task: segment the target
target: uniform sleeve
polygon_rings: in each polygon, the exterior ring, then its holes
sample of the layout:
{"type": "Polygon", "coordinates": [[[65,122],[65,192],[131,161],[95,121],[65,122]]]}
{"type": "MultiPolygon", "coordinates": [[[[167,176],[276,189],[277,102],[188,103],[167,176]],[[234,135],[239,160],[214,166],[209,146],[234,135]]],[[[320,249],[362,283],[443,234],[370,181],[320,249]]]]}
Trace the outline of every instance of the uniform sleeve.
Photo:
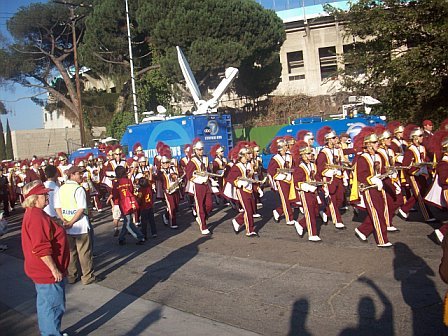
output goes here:
{"type": "MultiPolygon", "coordinates": [[[[415,157],[413,152],[411,149],[407,149],[404,154],[404,156],[402,164],[404,166],[409,166],[413,163],[415,162],[415,157]]],[[[409,175],[413,175],[420,169],[416,167],[411,167],[411,168],[407,170],[409,174],[409,175]]]]}
{"type": "Polygon", "coordinates": [[[319,179],[321,179],[328,170],[328,168],[326,168],[326,166],[329,162],[327,158],[327,155],[322,151],[320,151],[316,159],[316,170],[317,168],[316,177],[319,179]]]}
{"type": "Polygon", "coordinates": [[[371,179],[373,176],[370,165],[366,159],[362,156],[359,156],[356,163],[357,165],[357,178],[359,183],[370,184],[372,184],[371,179]]]}
{"type": "Polygon", "coordinates": [[[278,163],[277,162],[274,158],[271,158],[271,159],[268,166],[267,170],[268,174],[272,176],[274,179],[277,174],[277,170],[279,167],[278,163]]]}

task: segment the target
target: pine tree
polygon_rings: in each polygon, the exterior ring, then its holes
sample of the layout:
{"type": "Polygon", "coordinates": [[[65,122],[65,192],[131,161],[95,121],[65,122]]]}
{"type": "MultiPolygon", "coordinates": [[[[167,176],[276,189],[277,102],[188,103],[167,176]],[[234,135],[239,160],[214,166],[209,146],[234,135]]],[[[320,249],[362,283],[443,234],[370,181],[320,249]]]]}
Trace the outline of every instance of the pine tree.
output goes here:
{"type": "Polygon", "coordinates": [[[9,159],[14,160],[14,156],[12,142],[11,130],[9,125],[9,121],[7,118],[6,140],[6,159],[9,159]]]}
{"type": "Polygon", "coordinates": [[[0,161],[5,160],[6,156],[5,138],[4,137],[3,126],[1,120],[0,121],[0,161]]]}

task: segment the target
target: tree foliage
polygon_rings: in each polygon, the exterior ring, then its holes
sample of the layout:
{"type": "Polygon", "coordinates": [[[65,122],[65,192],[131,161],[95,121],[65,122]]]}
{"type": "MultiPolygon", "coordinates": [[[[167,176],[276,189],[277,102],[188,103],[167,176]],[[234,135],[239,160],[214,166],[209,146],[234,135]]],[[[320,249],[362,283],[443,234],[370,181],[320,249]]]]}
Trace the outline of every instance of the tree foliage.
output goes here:
{"type": "Polygon", "coordinates": [[[271,92],[278,85],[281,72],[281,67],[278,52],[285,38],[283,23],[273,11],[265,9],[254,1],[250,0],[187,0],[167,1],[162,3],[156,0],[143,1],[137,12],[140,30],[147,31],[155,47],[161,54],[162,73],[173,82],[179,82],[182,78],[174,48],[177,44],[182,48],[197,79],[203,86],[204,91],[209,88],[214,89],[220,80],[218,74],[222,73],[225,67],[232,66],[238,67],[241,73],[235,84],[237,94],[255,98],[271,92]]]}
{"type": "Polygon", "coordinates": [[[327,9],[345,23],[348,34],[354,36],[356,42],[352,51],[345,56],[345,63],[351,64],[343,74],[345,86],[361,94],[368,94],[378,97],[383,103],[383,107],[390,117],[418,122],[429,117],[436,121],[445,118],[448,114],[448,44],[448,2],[444,0],[359,0],[346,13],[330,7],[327,9]]]}
{"type": "Polygon", "coordinates": [[[6,153],[5,138],[3,130],[3,125],[0,119],[0,161],[1,161],[6,159],[6,153]]]}
{"type": "Polygon", "coordinates": [[[6,150],[6,159],[9,159],[14,160],[14,155],[13,151],[12,138],[11,131],[9,123],[9,121],[7,118],[6,135],[6,144],[5,142],[6,150]]]}
{"type": "MultiPolygon", "coordinates": [[[[77,97],[74,83],[67,69],[73,66],[74,45],[72,35],[70,15],[68,7],[63,5],[50,2],[51,3],[35,3],[25,7],[21,7],[7,23],[7,28],[13,39],[13,43],[0,49],[0,78],[20,84],[26,87],[35,88],[40,92],[48,92],[59,102],[63,104],[67,112],[79,118],[77,97]],[[63,82],[62,91],[51,82],[58,74],[63,82]]],[[[76,19],[75,24],[78,42],[82,39],[84,29],[83,20],[76,19]]],[[[82,17],[85,8],[78,8],[76,13],[82,17]]],[[[70,3],[88,3],[89,1],[74,0],[70,3]]],[[[37,99],[33,100],[39,103],[37,99]]]]}
{"type": "Polygon", "coordinates": [[[134,117],[134,113],[130,110],[125,110],[125,111],[121,113],[117,113],[113,116],[111,121],[109,125],[107,127],[107,134],[111,136],[116,139],[121,139],[124,133],[127,126],[135,123],[134,117]]]}

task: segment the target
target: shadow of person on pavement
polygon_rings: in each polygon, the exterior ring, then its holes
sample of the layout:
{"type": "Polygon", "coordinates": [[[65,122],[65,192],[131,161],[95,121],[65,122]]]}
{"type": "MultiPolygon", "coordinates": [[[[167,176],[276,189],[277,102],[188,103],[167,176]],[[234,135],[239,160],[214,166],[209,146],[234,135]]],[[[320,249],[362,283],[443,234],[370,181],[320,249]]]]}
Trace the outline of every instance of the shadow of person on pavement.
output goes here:
{"type": "Polygon", "coordinates": [[[440,296],[435,287],[434,281],[429,276],[435,276],[435,272],[429,267],[423,259],[413,253],[411,249],[404,243],[396,243],[394,246],[395,257],[393,262],[395,279],[401,282],[401,290],[404,301],[410,308],[412,312],[413,335],[444,335],[442,319],[442,301],[440,296]]]}
{"type": "Polygon", "coordinates": [[[306,321],[309,311],[309,303],[307,299],[303,298],[295,301],[292,308],[292,312],[290,322],[290,329],[287,336],[309,336],[313,335],[306,329],[306,321]]]}
{"type": "Polygon", "coordinates": [[[384,307],[382,314],[377,320],[376,315],[376,309],[375,304],[372,298],[367,296],[361,298],[358,305],[358,320],[359,318],[358,326],[354,328],[348,328],[342,331],[339,336],[354,336],[363,335],[365,336],[370,335],[374,336],[379,335],[394,335],[393,316],[393,307],[391,302],[381,289],[370,279],[365,277],[361,277],[357,280],[364,283],[373,290],[381,301],[384,307]]]}
{"type": "MultiPolygon", "coordinates": [[[[191,260],[198,254],[200,245],[210,238],[208,237],[200,237],[199,239],[187,245],[172,252],[162,259],[147,267],[144,273],[141,277],[100,307],[73,325],[66,329],[68,334],[75,334],[86,335],[96,330],[112,319],[118,314],[151,290],[156,285],[167,280],[179,269],[191,260]]],[[[151,313],[147,315],[129,331],[125,334],[132,335],[137,335],[142,333],[150,325],[160,318],[160,314],[153,314],[151,313]]]]}

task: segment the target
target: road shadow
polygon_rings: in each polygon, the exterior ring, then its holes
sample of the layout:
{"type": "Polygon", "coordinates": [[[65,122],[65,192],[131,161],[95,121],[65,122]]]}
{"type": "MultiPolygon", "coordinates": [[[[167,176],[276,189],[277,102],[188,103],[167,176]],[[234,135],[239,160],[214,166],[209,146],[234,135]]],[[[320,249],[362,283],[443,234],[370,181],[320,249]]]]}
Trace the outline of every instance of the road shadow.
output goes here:
{"type": "Polygon", "coordinates": [[[290,321],[290,328],[287,336],[311,336],[312,334],[307,330],[306,325],[306,321],[309,311],[309,303],[307,299],[303,298],[295,301],[293,305],[292,310],[290,321]]]}
{"type": "Polygon", "coordinates": [[[362,277],[357,280],[364,283],[374,291],[384,306],[382,313],[378,319],[376,317],[377,313],[374,301],[371,297],[365,296],[361,298],[358,304],[358,326],[351,328],[345,328],[338,336],[373,336],[382,335],[386,336],[395,335],[393,321],[393,307],[391,302],[381,289],[369,278],[362,277]]]}
{"type": "MultiPolygon", "coordinates": [[[[201,236],[199,239],[174,251],[159,261],[147,267],[141,277],[100,307],[71,326],[66,329],[68,334],[88,335],[96,330],[112,319],[118,314],[151,290],[156,285],[167,280],[179,269],[191,260],[198,254],[200,245],[210,238],[201,236]]],[[[130,335],[139,335],[161,317],[161,311],[157,309],[148,314],[130,330],[125,334],[130,335]]]]}
{"type": "Polygon", "coordinates": [[[429,277],[434,277],[435,273],[426,263],[422,258],[413,253],[411,249],[405,244],[401,242],[394,244],[394,249],[395,257],[393,263],[395,279],[401,282],[401,290],[404,301],[410,307],[412,314],[413,335],[419,336],[422,335],[446,335],[446,329],[443,325],[442,320],[442,300],[435,286],[434,281],[429,277]]]}

